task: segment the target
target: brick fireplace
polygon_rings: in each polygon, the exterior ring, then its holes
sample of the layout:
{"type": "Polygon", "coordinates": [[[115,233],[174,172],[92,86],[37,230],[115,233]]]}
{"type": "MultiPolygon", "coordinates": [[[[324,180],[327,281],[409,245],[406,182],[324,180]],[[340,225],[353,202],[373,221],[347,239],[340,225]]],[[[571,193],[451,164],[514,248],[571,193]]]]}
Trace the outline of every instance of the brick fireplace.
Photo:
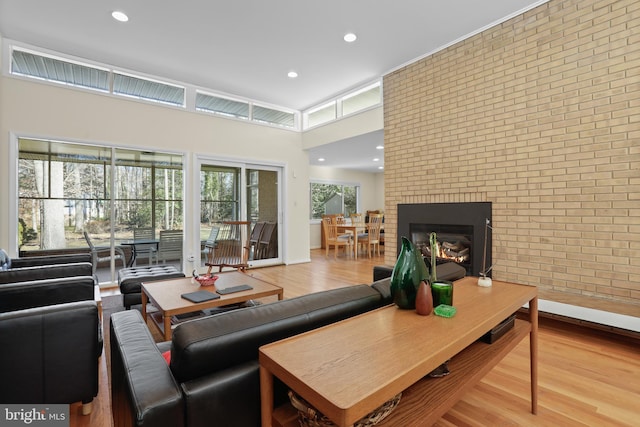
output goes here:
{"type": "Polygon", "coordinates": [[[639,96],[637,64],[628,58],[640,56],[640,43],[635,43],[628,29],[633,25],[633,0],[568,2],[553,0],[384,76],[385,188],[386,264],[393,265],[397,255],[399,204],[492,202],[494,279],[534,285],[551,292],[640,306],[640,161],[638,120],[639,96]]]}

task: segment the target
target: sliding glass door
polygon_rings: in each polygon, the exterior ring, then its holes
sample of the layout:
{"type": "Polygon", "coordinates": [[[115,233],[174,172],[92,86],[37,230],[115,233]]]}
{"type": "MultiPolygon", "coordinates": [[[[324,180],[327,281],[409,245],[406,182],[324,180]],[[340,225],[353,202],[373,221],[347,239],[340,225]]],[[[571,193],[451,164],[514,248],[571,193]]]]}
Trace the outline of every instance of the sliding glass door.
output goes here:
{"type": "MultiPolygon", "coordinates": [[[[133,239],[135,230],[143,228],[152,230],[152,237],[159,238],[159,231],[182,229],[183,219],[183,177],[182,154],[176,154],[122,149],[104,146],[25,138],[18,138],[18,238],[19,252],[23,255],[30,253],[40,255],[91,251],[94,256],[96,273],[101,283],[114,283],[119,269],[132,262],[131,247],[123,243],[133,239]]],[[[179,258],[176,263],[182,269],[179,258]]]]}
{"type": "Polygon", "coordinates": [[[248,233],[247,262],[251,266],[274,265],[282,262],[281,249],[282,233],[281,220],[281,167],[200,159],[199,163],[200,177],[200,217],[201,267],[205,266],[206,257],[205,242],[214,236],[221,223],[232,221],[249,221],[248,233]]]}

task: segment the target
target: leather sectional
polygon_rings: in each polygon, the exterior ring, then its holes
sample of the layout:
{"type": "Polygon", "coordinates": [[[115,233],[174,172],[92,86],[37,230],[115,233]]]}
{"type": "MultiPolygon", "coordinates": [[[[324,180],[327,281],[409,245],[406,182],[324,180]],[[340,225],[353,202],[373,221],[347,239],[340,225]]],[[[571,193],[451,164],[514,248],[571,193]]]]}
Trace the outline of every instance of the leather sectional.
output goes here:
{"type": "MultiPolygon", "coordinates": [[[[183,426],[220,426],[231,427],[260,425],[260,405],[258,348],[265,344],[326,325],[391,303],[389,280],[385,279],[372,285],[360,285],[336,289],[242,309],[182,323],[175,328],[171,341],[156,344],[137,309],[115,313],[111,316],[110,329],[112,406],[115,427],[128,426],[178,427],[183,426]],[[170,365],[163,356],[165,351],[170,351],[170,365]]],[[[276,388],[276,404],[283,404],[287,400],[286,390],[280,383],[276,388]]]]}

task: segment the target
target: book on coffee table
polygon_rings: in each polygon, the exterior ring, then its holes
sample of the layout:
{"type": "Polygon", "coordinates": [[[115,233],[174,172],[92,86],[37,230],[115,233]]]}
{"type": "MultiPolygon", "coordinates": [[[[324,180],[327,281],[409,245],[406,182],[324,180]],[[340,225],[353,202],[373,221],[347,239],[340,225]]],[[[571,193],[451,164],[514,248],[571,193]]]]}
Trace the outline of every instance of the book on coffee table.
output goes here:
{"type": "Polygon", "coordinates": [[[206,291],[196,291],[194,292],[181,294],[181,297],[190,301],[197,303],[220,298],[221,297],[217,294],[206,291]]]}

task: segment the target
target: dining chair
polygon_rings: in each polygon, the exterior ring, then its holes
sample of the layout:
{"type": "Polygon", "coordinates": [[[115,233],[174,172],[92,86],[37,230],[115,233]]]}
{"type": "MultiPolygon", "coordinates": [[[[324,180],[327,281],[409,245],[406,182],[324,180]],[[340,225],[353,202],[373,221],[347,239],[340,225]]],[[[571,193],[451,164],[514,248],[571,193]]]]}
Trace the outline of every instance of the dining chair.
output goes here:
{"type": "Polygon", "coordinates": [[[364,217],[362,213],[352,213],[351,212],[350,217],[352,224],[360,224],[364,225],[365,221],[364,222],[364,217]]]}
{"type": "Polygon", "coordinates": [[[136,255],[134,263],[134,267],[137,263],[138,259],[147,257],[149,265],[153,265],[154,259],[157,263],[157,257],[158,243],[135,243],[136,241],[147,240],[155,240],[155,230],[152,228],[136,228],[133,230],[134,248],[136,255]]]}
{"type": "Polygon", "coordinates": [[[111,255],[111,246],[95,246],[92,241],[87,231],[84,231],[83,234],[86,241],[91,251],[92,259],[93,273],[95,274],[98,266],[100,263],[109,261],[110,262],[112,258],[116,261],[122,261],[122,268],[126,268],[126,259],[125,254],[122,248],[116,246],[114,249],[114,256],[111,255]]]}
{"type": "Polygon", "coordinates": [[[225,267],[234,268],[240,271],[244,271],[248,268],[249,246],[249,241],[250,235],[249,233],[250,221],[224,221],[219,226],[219,231],[214,242],[207,241],[206,245],[208,250],[205,264],[208,268],[207,274],[211,274],[213,267],[218,267],[218,272],[221,272],[225,267]]]}
{"type": "Polygon", "coordinates": [[[330,217],[326,217],[322,219],[322,225],[325,236],[325,256],[328,257],[329,249],[330,246],[334,246],[334,258],[337,259],[337,254],[339,246],[344,246],[346,251],[350,252],[353,241],[351,235],[338,235],[337,223],[330,217]]]}
{"type": "Polygon", "coordinates": [[[183,249],[183,230],[161,230],[159,236],[159,240],[157,254],[157,262],[162,261],[165,265],[167,261],[179,260],[181,266],[182,265],[183,249]]]}
{"type": "Polygon", "coordinates": [[[363,245],[367,247],[368,257],[371,258],[372,252],[372,248],[379,257],[380,255],[380,236],[383,214],[369,214],[369,221],[366,226],[367,226],[367,233],[363,235],[358,235],[358,243],[363,245]]]}

